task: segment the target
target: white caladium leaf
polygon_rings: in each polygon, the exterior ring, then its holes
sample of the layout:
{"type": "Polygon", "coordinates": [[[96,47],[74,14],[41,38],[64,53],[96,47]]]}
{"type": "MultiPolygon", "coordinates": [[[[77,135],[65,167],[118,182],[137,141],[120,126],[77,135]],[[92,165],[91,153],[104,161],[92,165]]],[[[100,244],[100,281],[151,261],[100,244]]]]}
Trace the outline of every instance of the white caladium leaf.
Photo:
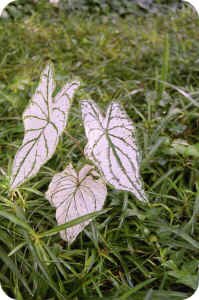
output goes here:
{"type": "Polygon", "coordinates": [[[57,94],[54,99],[52,95],[55,89],[53,66],[49,63],[42,73],[39,85],[30,103],[24,112],[23,117],[25,132],[23,142],[15,157],[12,169],[11,182],[11,190],[22,184],[27,179],[37,174],[41,166],[52,157],[58,143],[60,135],[61,135],[66,125],[69,109],[71,104],[71,100],[75,91],[79,85],[79,82],[74,81],[66,84],[58,94],[57,94]]]}
{"type": "Polygon", "coordinates": [[[115,187],[116,189],[130,191],[141,201],[147,201],[145,193],[142,187],[142,183],[139,168],[139,157],[138,148],[136,143],[135,130],[132,122],[118,102],[112,102],[109,106],[105,117],[103,116],[95,102],[91,100],[81,100],[82,117],[88,142],[85,148],[85,154],[96,166],[104,177],[106,181],[115,187]]]}
{"type": "MultiPolygon", "coordinates": [[[[95,212],[101,210],[105,201],[107,193],[106,185],[105,184],[96,171],[94,171],[94,167],[90,165],[86,165],[77,173],[70,163],[64,171],[55,175],[52,180],[46,193],[46,197],[49,201],[56,209],[56,217],[58,224],[63,224],[67,222],[90,213],[95,212]]],[[[60,232],[61,237],[70,244],[74,241],[80,232],[88,225],[90,221],[88,220],[72,227],[66,229],[60,232]]]]}

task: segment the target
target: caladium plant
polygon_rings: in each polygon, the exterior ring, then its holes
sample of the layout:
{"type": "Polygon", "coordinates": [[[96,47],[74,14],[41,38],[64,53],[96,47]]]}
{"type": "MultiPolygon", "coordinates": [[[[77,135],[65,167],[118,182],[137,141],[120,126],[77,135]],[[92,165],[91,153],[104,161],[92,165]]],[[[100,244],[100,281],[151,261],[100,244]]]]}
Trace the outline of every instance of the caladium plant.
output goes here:
{"type": "MultiPolygon", "coordinates": [[[[106,198],[107,190],[104,181],[100,178],[99,174],[95,171],[93,166],[89,165],[86,165],[77,173],[71,164],[66,167],[64,171],[59,173],[54,176],[52,180],[46,193],[46,197],[50,202],[52,206],[56,207],[56,217],[58,224],[63,224],[67,222],[90,213],[95,212],[101,210],[104,204],[106,198]]],[[[84,228],[91,221],[86,221],[60,232],[61,237],[70,244],[75,240],[77,236],[84,228]]]]}
{"type": "MultiPolygon", "coordinates": [[[[106,182],[119,190],[131,191],[140,201],[148,201],[144,191],[140,174],[140,159],[135,134],[135,129],[133,123],[119,103],[113,102],[109,105],[105,117],[101,112],[99,108],[95,102],[91,100],[84,100],[80,102],[83,122],[87,139],[87,144],[85,148],[85,155],[94,165],[85,164],[80,171],[76,171],[70,163],[65,170],[55,175],[52,180],[46,193],[46,197],[56,210],[56,217],[58,224],[62,224],[87,214],[101,210],[104,204],[107,193],[106,182]]],[[[11,189],[14,189],[20,185],[29,178],[37,174],[42,165],[50,159],[54,153],[60,137],[66,125],[69,111],[74,93],[79,86],[79,81],[68,82],[54,98],[53,93],[55,89],[55,82],[53,68],[52,64],[48,64],[42,73],[39,85],[30,103],[23,114],[25,132],[22,144],[15,156],[12,170],[11,181],[11,189]]],[[[79,234],[91,220],[87,220],[79,224],[64,230],[60,232],[62,238],[70,244],[74,241],[79,234]]]]}
{"type": "Polygon", "coordinates": [[[25,132],[23,141],[21,146],[16,154],[12,168],[11,183],[11,189],[14,189],[20,185],[29,178],[37,174],[42,165],[50,159],[54,153],[60,137],[66,125],[68,114],[72,101],[71,101],[75,92],[79,85],[79,82],[75,81],[67,83],[57,95],[56,95],[54,99],[52,95],[55,89],[55,84],[53,68],[52,64],[48,64],[42,73],[39,85],[30,103],[24,112],[23,117],[25,132]]]}

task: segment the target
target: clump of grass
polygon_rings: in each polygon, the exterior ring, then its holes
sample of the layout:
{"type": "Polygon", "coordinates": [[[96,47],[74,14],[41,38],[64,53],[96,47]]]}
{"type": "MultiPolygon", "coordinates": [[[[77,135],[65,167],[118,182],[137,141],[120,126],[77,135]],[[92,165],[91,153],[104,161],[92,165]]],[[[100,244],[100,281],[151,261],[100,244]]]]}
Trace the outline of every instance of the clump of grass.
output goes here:
{"type": "Polygon", "coordinates": [[[191,12],[181,11],[176,15],[156,17],[128,17],[124,19],[117,17],[87,17],[72,15],[66,16],[61,12],[49,7],[44,10],[40,9],[31,16],[20,18],[17,22],[10,20],[0,20],[0,65],[0,191],[0,280],[3,287],[10,295],[18,299],[133,299],[173,300],[183,299],[192,294],[197,285],[197,271],[199,242],[197,238],[199,231],[197,220],[199,192],[198,177],[199,179],[197,152],[187,155],[172,149],[172,142],[177,139],[185,140],[191,145],[195,145],[199,142],[198,129],[198,75],[199,71],[198,58],[199,49],[198,32],[198,17],[191,12]],[[146,207],[136,201],[132,195],[110,189],[106,205],[110,210],[94,219],[71,247],[61,241],[59,235],[44,234],[56,225],[54,211],[44,197],[44,193],[55,171],[61,171],[70,162],[79,167],[86,162],[82,152],[86,142],[79,110],[79,100],[90,96],[103,108],[113,99],[121,102],[136,125],[142,158],[142,174],[151,204],[146,207]],[[26,183],[13,194],[9,193],[9,177],[12,160],[23,136],[22,113],[35,89],[41,71],[48,59],[55,63],[57,79],[61,86],[72,75],[81,77],[83,84],[76,96],[67,127],[61,139],[55,155],[41,170],[38,176],[26,183]],[[189,94],[179,93],[179,88],[186,90],[189,94]]]}

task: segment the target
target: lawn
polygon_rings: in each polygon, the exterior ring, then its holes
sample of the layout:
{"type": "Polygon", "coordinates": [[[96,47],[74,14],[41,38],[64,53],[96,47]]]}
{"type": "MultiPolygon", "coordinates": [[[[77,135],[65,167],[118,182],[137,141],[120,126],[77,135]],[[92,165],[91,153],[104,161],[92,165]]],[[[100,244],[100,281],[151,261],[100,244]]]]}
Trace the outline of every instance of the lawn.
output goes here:
{"type": "Polygon", "coordinates": [[[32,15],[0,20],[0,282],[9,295],[19,300],[24,299],[46,300],[59,299],[81,300],[85,299],[144,300],[173,300],[184,299],[193,294],[197,286],[199,249],[197,216],[199,211],[199,137],[198,133],[199,127],[199,17],[189,9],[183,9],[174,14],[155,16],[128,16],[124,18],[114,15],[95,15],[67,14],[50,6],[44,10],[39,6],[32,15]],[[85,162],[83,151],[86,141],[80,112],[79,101],[91,97],[104,110],[111,100],[120,101],[136,126],[141,156],[141,173],[150,203],[145,205],[135,199],[130,193],[118,191],[109,186],[105,207],[110,209],[99,216],[82,232],[71,246],[60,239],[59,233],[50,235],[46,232],[56,226],[55,211],[44,196],[53,175],[63,170],[68,163],[72,162],[75,167],[80,168],[85,162]],[[38,175],[21,186],[14,192],[9,192],[9,179],[13,158],[23,139],[23,127],[22,114],[38,83],[41,71],[49,60],[55,64],[56,78],[59,89],[68,79],[79,78],[82,86],[76,94],[70,114],[68,123],[54,156],[40,171],[38,175]]]}

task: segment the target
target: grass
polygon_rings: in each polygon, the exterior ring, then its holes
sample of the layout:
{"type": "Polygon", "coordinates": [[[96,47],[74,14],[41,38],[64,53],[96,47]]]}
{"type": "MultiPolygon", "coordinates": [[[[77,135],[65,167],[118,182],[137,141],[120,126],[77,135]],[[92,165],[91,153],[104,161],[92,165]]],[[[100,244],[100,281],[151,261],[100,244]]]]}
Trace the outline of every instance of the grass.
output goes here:
{"type": "Polygon", "coordinates": [[[96,16],[66,15],[48,6],[45,10],[35,8],[33,15],[21,17],[17,21],[10,19],[0,21],[0,186],[0,281],[7,293],[18,300],[25,299],[70,299],[74,300],[93,299],[175,300],[184,299],[193,294],[197,286],[198,275],[197,270],[199,249],[197,216],[199,209],[199,174],[198,167],[199,145],[198,124],[199,111],[198,90],[199,60],[198,17],[190,10],[182,10],[175,15],[151,17],[139,17],[129,16],[123,19],[115,16],[96,16]],[[78,168],[86,162],[82,154],[86,142],[79,109],[79,100],[88,97],[93,98],[104,109],[113,98],[121,102],[136,125],[142,160],[142,175],[150,201],[150,205],[142,205],[130,193],[117,191],[110,187],[105,207],[110,210],[96,217],[91,223],[70,247],[61,240],[56,227],[52,234],[52,229],[56,226],[55,211],[43,196],[54,173],[60,171],[71,161],[78,168]],[[42,168],[37,176],[18,188],[15,193],[9,193],[9,177],[13,158],[23,138],[22,113],[35,89],[42,70],[48,60],[54,61],[57,81],[60,88],[70,77],[80,77],[83,85],[77,94],[70,114],[69,121],[53,158],[42,168]],[[186,141],[187,145],[183,146],[181,140],[186,141]]]}

